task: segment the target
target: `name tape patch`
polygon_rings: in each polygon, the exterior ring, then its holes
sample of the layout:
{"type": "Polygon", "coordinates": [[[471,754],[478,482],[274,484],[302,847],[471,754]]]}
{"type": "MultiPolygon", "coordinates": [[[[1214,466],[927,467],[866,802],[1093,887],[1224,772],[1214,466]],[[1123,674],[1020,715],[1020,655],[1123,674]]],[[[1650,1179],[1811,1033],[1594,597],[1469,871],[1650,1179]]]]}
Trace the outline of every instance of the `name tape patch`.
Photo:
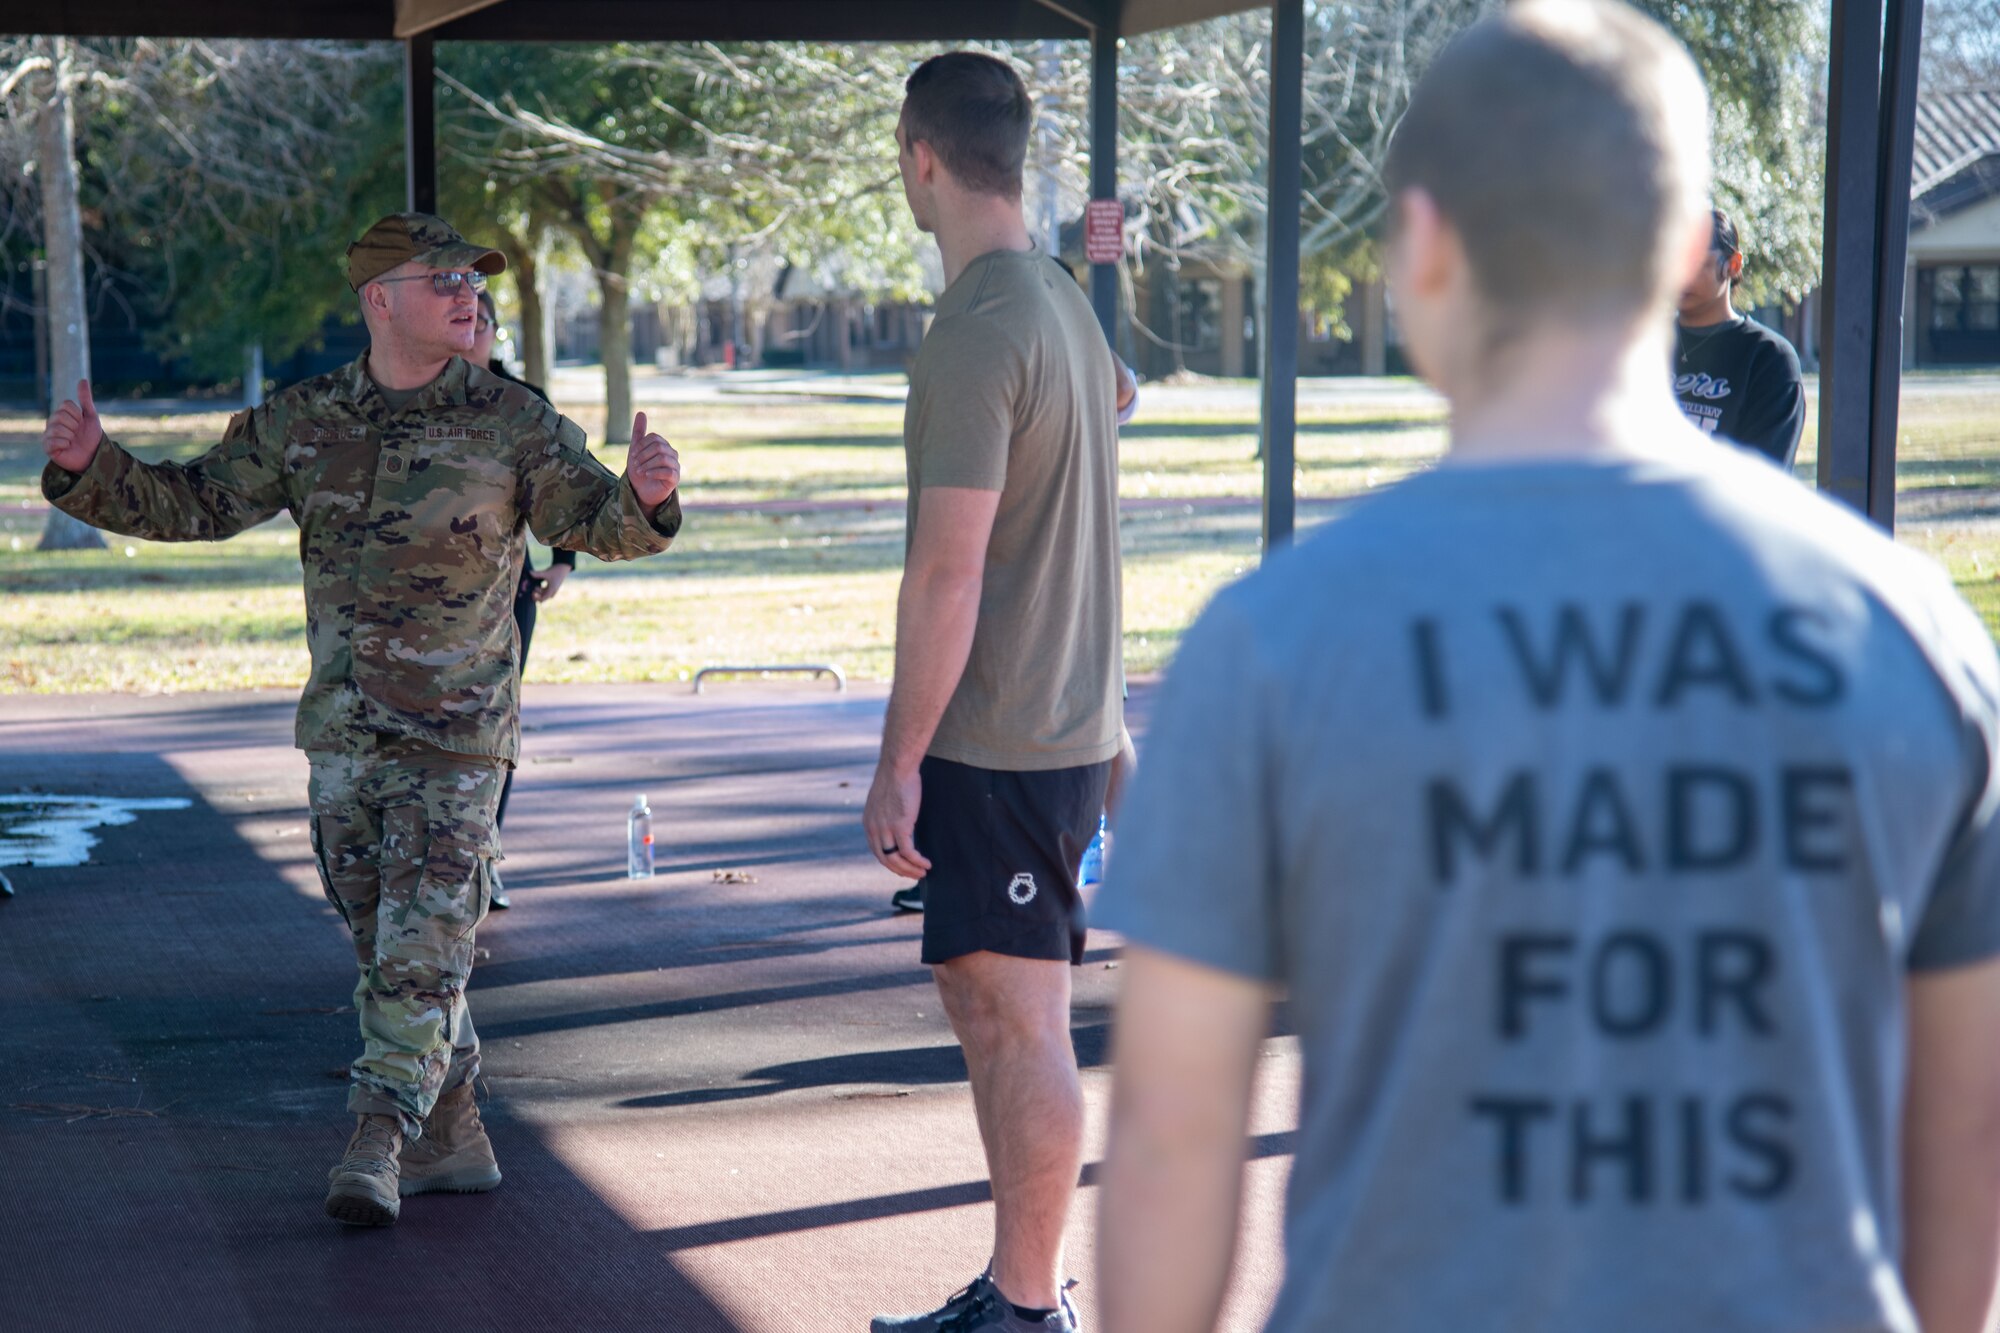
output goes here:
{"type": "Polygon", "coordinates": [[[366,425],[333,426],[310,424],[300,424],[292,427],[288,437],[290,443],[335,443],[349,441],[364,440],[367,436],[366,425]]]}
{"type": "Polygon", "coordinates": [[[497,443],[497,430],[459,425],[450,426],[429,426],[425,428],[425,438],[429,440],[467,440],[493,443],[497,443]]]}

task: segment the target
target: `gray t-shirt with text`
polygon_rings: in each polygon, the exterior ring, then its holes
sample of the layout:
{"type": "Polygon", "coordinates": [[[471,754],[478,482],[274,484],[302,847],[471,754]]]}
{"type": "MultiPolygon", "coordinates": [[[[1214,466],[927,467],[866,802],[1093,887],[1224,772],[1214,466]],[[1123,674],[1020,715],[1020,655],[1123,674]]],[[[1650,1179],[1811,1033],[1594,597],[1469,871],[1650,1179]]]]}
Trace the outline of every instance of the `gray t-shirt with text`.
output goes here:
{"type": "Polygon", "coordinates": [[[1097,916],[1138,943],[1285,989],[1304,1058],[1303,1107],[1286,1217],[1287,1275],[1270,1327],[1279,1330],[1683,1333],[1693,1329],[1914,1330],[1899,1278],[1898,1119],[1906,1054],[1903,976],[2000,953],[2000,783],[1994,767],[2000,676],[1991,639],[1939,569],[1793,480],[1674,424],[1657,460],[1444,466],[1366,500],[1220,597],[1186,638],[1163,692],[1097,916]]]}

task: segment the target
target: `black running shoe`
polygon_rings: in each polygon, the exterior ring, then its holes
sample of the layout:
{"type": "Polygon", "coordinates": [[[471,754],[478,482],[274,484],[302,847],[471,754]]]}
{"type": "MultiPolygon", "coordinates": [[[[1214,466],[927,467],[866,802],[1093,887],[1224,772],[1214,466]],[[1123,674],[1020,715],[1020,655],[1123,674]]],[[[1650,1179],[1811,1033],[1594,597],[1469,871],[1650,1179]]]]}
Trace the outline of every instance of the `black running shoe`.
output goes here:
{"type": "Polygon", "coordinates": [[[891,901],[892,909],[899,912],[915,912],[920,913],[924,911],[924,892],[923,881],[897,891],[892,896],[891,901]]]}
{"type": "Polygon", "coordinates": [[[902,1316],[876,1316],[871,1322],[871,1333],[1078,1333],[1080,1325],[1065,1290],[1059,1308],[1038,1320],[1027,1320],[1016,1314],[988,1274],[983,1274],[936,1310],[925,1314],[902,1316]]]}

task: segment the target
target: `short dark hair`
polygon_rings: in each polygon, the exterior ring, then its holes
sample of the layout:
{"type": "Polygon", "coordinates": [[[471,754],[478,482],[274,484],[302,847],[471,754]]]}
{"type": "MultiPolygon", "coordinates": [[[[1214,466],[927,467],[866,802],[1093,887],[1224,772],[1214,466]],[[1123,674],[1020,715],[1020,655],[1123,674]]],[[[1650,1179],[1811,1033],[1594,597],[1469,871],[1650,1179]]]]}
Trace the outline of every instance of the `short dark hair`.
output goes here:
{"type": "Polygon", "coordinates": [[[1735,224],[1722,209],[1712,209],[1712,248],[1727,258],[1741,253],[1738,230],[1735,224]]]}
{"type": "Polygon", "coordinates": [[[1383,176],[1392,197],[1414,186],[1429,194],[1464,245],[1477,287],[1497,312],[1591,317],[1632,312],[1672,296],[1677,243],[1708,197],[1707,99],[1688,53],[1659,24],[1616,0],[1518,0],[1455,38],[1421,78],[1391,145],[1383,176]]]}
{"type": "Polygon", "coordinates": [[[1732,290],[1740,286],[1742,279],[1740,273],[1726,273],[1731,259],[1742,255],[1738,228],[1725,212],[1718,208],[1712,210],[1712,234],[1711,249],[1719,258],[1720,266],[1728,277],[1732,290]]]}
{"type": "Polygon", "coordinates": [[[952,176],[970,190],[1015,199],[1021,198],[1027,145],[1033,114],[1033,101],[1017,72],[1006,61],[978,52],[952,51],[925,60],[907,79],[903,118],[908,140],[928,143],[952,176]]]}

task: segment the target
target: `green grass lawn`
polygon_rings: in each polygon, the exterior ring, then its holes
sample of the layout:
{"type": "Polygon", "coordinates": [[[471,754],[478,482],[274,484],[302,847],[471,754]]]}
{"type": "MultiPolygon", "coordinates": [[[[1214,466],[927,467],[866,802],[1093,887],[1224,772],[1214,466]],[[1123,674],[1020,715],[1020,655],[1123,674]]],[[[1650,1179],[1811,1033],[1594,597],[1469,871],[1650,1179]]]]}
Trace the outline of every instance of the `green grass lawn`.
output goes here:
{"type": "MultiPolygon", "coordinates": [[[[726,406],[678,414],[671,429],[684,458],[690,518],[672,553],[638,563],[604,564],[583,556],[581,572],[541,611],[528,679],[538,682],[674,680],[710,663],[832,661],[859,679],[890,675],[896,586],[902,557],[904,480],[899,407],[816,403],[767,407],[726,406]],[[763,514],[699,508],[772,500],[838,502],[810,513],[763,514]]],[[[307,669],[294,525],[283,517],[225,543],[161,544],[114,537],[106,552],[40,553],[33,550],[43,517],[20,506],[39,501],[39,422],[0,418],[0,691],[172,691],[300,685],[307,669]]],[[[1255,511],[1167,508],[1132,516],[1125,524],[1127,668],[1137,675],[1163,667],[1184,627],[1217,586],[1254,563],[1258,543],[1255,511]]],[[[1127,494],[1190,499],[1257,493],[1254,423],[1150,423],[1125,444],[1127,494]]],[[[1308,422],[1299,459],[1302,494],[1341,494],[1406,471],[1438,448],[1437,425],[1308,422]]],[[[144,419],[112,418],[111,434],[146,459],[192,458],[222,429],[226,413],[144,419]]],[[[599,450],[607,466],[622,467],[623,449],[599,450]]]]}
{"type": "MultiPolygon", "coordinates": [[[[528,675],[531,682],[675,680],[710,662],[832,661],[863,680],[889,675],[902,538],[901,408],[895,404],[800,402],[765,407],[723,403],[677,411],[667,425],[684,458],[690,518],[675,549],[662,558],[611,566],[590,560],[542,612],[528,675]],[[702,508],[773,500],[838,502],[809,512],[772,514],[702,508]]],[[[108,552],[38,553],[33,548],[43,517],[22,505],[39,503],[39,421],[0,415],[0,691],[172,691],[300,685],[307,669],[294,527],[283,517],[227,543],[170,545],[114,539],[108,552]]],[[[1161,502],[1124,516],[1127,670],[1138,675],[1164,667],[1185,627],[1219,586],[1253,566],[1259,553],[1255,507],[1217,507],[1205,501],[1259,494],[1255,420],[1216,414],[1147,418],[1126,429],[1121,446],[1122,494],[1161,502]]],[[[1906,388],[1902,427],[1900,536],[1943,560],[1993,628],[2000,624],[2000,394],[1954,378],[1915,379],[1906,388]]],[[[1354,495],[1430,464],[1443,444],[1442,422],[1418,413],[1359,409],[1310,413],[1300,424],[1296,486],[1304,499],[1354,495]]],[[[148,459],[192,457],[220,432],[226,413],[111,419],[112,435],[148,459]]],[[[1799,471],[1813,474],[1810,426],[1799,471]]],[[[623,450],[599,451],[615,470],[623,450]]],[[[602,422],[578,415],[594,436],[602,422]]]]}

